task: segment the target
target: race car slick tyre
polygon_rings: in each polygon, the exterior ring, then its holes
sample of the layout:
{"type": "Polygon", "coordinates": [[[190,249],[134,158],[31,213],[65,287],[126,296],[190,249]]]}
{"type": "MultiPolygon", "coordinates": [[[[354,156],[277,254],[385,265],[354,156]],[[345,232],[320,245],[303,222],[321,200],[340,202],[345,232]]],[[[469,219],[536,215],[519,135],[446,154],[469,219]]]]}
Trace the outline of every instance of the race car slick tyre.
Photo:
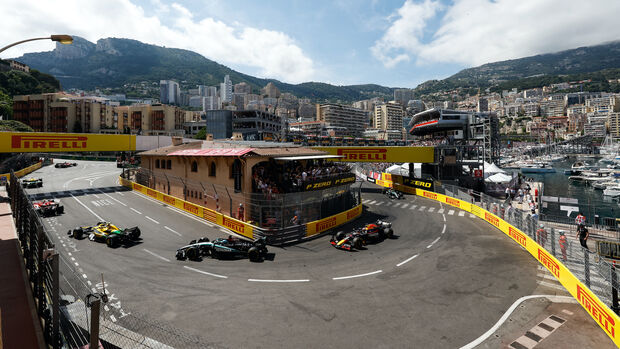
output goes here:
{"type": "Polygon", "coordinates": [[[393,229],[389,228],[390,229],[385,229],[385,234],[387,238],[392,238],[393,236],[393,229]]]}
{"type": "Polygon", "coordinates": [[[64,213],[64,206],[60,206],[62,207],[58,207],[56,210],[56,214],[59,215],[64,213]]]}
{"type": "Polygon", "coordinates": [[[190,248],[186,250],[186,255],[189,260],[197,260],[198,258],[198,250],[194,248],[190,248]]]}
{"type": "Polygon", "coordinates": [[[260,256],[259,249],[255,247],[251,247],[248,251],[248,254],[249,260],[255,262],[259,260],[260,258],[260,256]]]}
{"type": "Polygon", "coordinates": [[[335,236],[337,241],[344,239],[346,234],[345,233],[344,231],[341,231],[337,232],[335,236]]]}
{"type": "Polygon", "coordinates": [[[353,240],[353,244],[354,248],[359,249],[361,249],[363,246],[363,242],[361,238],[357,237],[356,236],[353,240]]]}
{"type": "Polygon", "coordinates": [[[131,231],[129,234],[130,239],[133,240],[138,240],[139,236],[140,238],[141,233],[139,229],[140,228],[134,228],[136,229],[132,230],[131,231]]]}
{"type": "Polygon", "coordinates": [[[182,251],[177,251],[175,256],[177,260],[185,260],[186,258],[186,256],[184,252],[182,251]]]}
{"type": "Polygon", "coordinates": [[[116,243],[116,239],[109,237],[106,240],[106,245],[111,248],[117,247],[116,246],[117,242],[116,243]]]}
{"type": "Polygon", "coordinates": [[[214,248],[209,250],[211,251],[210,252],[211,258],[215,259],[219,259],[219,252],[214,248]]]}

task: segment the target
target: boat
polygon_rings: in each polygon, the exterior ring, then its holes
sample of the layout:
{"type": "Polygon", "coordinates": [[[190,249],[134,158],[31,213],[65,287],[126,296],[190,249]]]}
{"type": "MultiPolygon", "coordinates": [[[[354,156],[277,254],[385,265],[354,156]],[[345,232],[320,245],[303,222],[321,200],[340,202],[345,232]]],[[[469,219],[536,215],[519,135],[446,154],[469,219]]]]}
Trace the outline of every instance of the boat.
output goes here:
{"type": "Polygon", "coordinates": [[[620,196],[620,185],[615,185],[617,186],[612,186],[607,188],[603,191],[603,195],[605,196],[609,196],[613,197],[620,196]]]}
{"type": "Polygon", "coordinates": [[[522,173],[554,173],[556,172],[554,168],[552,168],[549,164],[545,163],[533,163],[531,164],[527,164],[523,167],[520,169],[522,173]]]}
{"type": "Polygon", "coordinates": [[[577,175],[581,174],[582,171],[586,170],[590,170],[594,169],[594,167],[582,161],[578,161],[574,163],[573,163],[570,170],[566,170],[565,169],[564,174],[573,175],[577,175]]]}
{"type": "Polygon", "coordinates": [[[602,181],[593,183],[592,186],[594,189],[603,190],[607,188],[608,187],[612,187],[618,185],[620,185],[620,180],[616,179],[615,180],[607,181],[602,181]]]}

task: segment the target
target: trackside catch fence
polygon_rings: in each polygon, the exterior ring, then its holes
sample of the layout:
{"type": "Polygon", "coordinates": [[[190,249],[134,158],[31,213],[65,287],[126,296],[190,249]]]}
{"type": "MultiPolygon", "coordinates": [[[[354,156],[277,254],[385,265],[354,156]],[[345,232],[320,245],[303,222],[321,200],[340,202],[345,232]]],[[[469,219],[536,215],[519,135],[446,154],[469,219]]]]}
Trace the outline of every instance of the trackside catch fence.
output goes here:
{"type": "Polygon", "coordinates": [[[157,322],[144,315],[128,310],[132,307],[123,302],[123,310],[115,309],[119,302],[115,295],[106,291],[104,279],[99,282],[88,282],[67,252],[74,242],[64,236],[66,232],[56,230],[55,226],[44,224],[40,216],[35,212],[32,201],[19,182],[18,176],[11,172],[8,190],[11,208],[20,248],[34,300],[38,317],[44,332],[44,338],[49,348],[80,348],[92,342],[106,349],[131,348],[216,348],[203,339],[185,332],[168,324],[157,322]],[[63,243],[63,247],[54,243],[55,240],[63,243]]]}

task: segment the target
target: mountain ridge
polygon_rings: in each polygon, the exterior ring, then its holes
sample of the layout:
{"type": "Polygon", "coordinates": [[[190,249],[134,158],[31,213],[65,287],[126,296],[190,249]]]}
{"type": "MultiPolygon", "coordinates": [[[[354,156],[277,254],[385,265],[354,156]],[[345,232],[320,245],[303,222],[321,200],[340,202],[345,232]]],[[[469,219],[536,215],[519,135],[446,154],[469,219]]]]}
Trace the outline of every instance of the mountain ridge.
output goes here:
{"type": "MultiPolygon", "coordinates": [[[[64,87],[91,90],[97,87],[118,87],[128,83],[174,79],[182,82],[182,87],[187,88],[197,84],[216,85],[223,81],[224,75],[229,75],[234,83],[245,82],[251,85],[254,93],[271,81],[282,91],[317,101],[338,101],[349,102],[377,97],[392,99],[395,88],[372,84],[339,86],[318,82],[306,82],[298,84],[291,84],[272,79],[259,78],[236,71],[192,51],[153,45],[130,39],[114,38],[103,38],[94,43],[79,37],[74,37],[74,45],[57,45],[53,51],[26,54],[16,59],[41,71],[52,74],[58,78],[64,87]]],[[[458,89],[472,89],[502,86],[510,86],[510,83],[538,76],[545,77],[599,72],[606,69],[620,68],[620,40],[602,44],[490,63],[462,70],[445,79],[424,81],[415,88],[416,98],[437,92],[458,89]]]]}

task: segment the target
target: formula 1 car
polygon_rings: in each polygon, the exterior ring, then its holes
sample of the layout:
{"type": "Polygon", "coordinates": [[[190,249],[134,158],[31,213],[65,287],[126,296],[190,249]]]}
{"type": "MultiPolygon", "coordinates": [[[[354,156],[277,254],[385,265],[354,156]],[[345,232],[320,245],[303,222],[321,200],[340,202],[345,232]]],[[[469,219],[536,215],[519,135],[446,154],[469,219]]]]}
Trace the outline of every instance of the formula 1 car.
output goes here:
{"type": "Polygon", "coordinates": [[[404,195],[400,192],[390,188],[391,189],[387,189],[384,193],[388,198],[393,199],[403,199],[404,197],[404,195]]]}
{"type": "Polygon", "coordinates": [[[51,200],[45,200],[33,202],[33,206],[36,212],[43,216],[50,216],[59,215],[64,213],[64,206],[60,204],[60,200],[55,199],[51,200]]]}
{"type": "Polygon", "coordinates": [[[218,238],[212,241],[205,237],[197,240],[193,240],[187,245],[177,249],[175,257],[179,260],[199,260],[204,256],[209,256],[218,259],[225,256],[239,256],[248,257],[250,261],[256,262],[265,257],[268,251],[266,247],[265,238],[259,238],[252,241],[244,240],[231,236],[227,238],[218,238]]]}
{"type": "Polygon", "coordinates": [[[353,230],[352,232],[348,233],[341,231],[335,234],[330,240],[330,244],[336,248],[349,251],[355,248],[359,250],[364,246],[372,242],[378,242],[393,237],[394,233],[393,229],[391,227],[391,223],[380,220],[378,220],[374,223],[368,224],[360,229],[353,230]]]}
{"type": "Polygon", "coordinates": [[[81,239],[84,234],[88,234],[89,240],[94,241],[102,241],[106,243],[108,247],[115,247],[121,244],[130,244],[139,239],[141,233],[139,228],[136,227],[121,229],[114,225],[108,222],[98,222],[96,226],[90,226],[78,227],[72,230],[69,230],[67,234],[71,237],[78,239],[81,239]]]}
{"type": "Polygon", "coordinates": [[[43,179],[41,178],[27,178],[22,180],[21,179],[22,186],[25,188],[31,188],[42,187],[43,183],[43,179]]]}
{"type": "Polygon", "coordinates": [[[55,168],[65,168],[75,166],[77,166],[77,163],[73,162],[75,163],[65,162],[61,162],[63,163],[57,163],[55,164],[55,168]]]}

